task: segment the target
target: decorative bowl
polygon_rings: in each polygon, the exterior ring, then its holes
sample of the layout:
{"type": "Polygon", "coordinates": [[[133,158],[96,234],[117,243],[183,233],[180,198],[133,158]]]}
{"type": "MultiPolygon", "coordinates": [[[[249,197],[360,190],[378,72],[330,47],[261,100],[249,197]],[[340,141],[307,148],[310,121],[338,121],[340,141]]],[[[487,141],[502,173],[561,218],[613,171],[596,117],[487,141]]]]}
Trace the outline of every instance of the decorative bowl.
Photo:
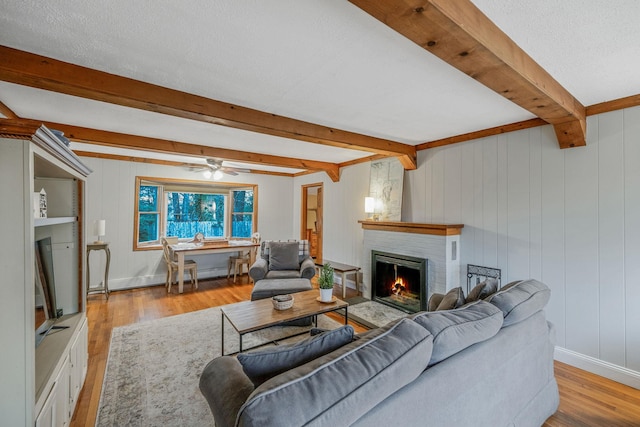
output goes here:
{"type": "Polygon", "coordinates": [[[294,299],[292,295],[277,295],[272,297],[272,302],[275,310],[284,310],[288,309],[292,307],[294,302],[294,299]]]}

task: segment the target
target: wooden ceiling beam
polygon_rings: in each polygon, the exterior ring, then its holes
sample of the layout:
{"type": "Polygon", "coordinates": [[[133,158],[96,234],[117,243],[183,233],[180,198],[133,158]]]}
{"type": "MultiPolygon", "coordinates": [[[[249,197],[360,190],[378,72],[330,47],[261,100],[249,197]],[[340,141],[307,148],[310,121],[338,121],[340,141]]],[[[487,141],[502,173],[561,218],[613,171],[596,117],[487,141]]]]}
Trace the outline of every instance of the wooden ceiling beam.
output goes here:
{"type": "MultiPolygon", "coordinates": [[[[193,168],[202,167],[204,164],[189,164],[182,162],[156,159],[134,156],[127,156],[112,154],[91,152],[79,150],[73,150],[77,156],[102,159],[139,163],[163,165],[166,166],[189,167],[193,168]]],[[[260,174],[277,176],[294,177],[293,173],[274,172],[255,169],[249,169],[247,173],[256,174],[260,174]]]]}
{"type": "Polygon", "coordinates": [[[0,114],[4,115],[6,118],[13,119],[17,119],[18,117],[13,110],[12,110],[2,102],[0,100],[0,114]]]}
{"type": "Polygon", "coordinates": [[[417,169],[417,157],[415,147],[410,145],[319,125],[227,103],[72,64],[0,45],[0,80],[128,107],[260,133],[329,146],[351,149],[399,157],[405,169],[417,169]]]}
{"type": "Polygon", "coordinates": [[[554,126],[560,147],[564,148],[586,145],[586,130],[585,108],[547,72],[506,35],[469,0],[349,0],[355,5],[425,49],[499,94],[554,126]]]}
{"type": "Polygon", "coordinates": [[[333,182],[338,182],[340,177],[339,164],[310,160],[298,159],[205,146],[181,142],[125,134],[56,123],[25,119],[16,120],[0,119],[0,134],[29,135],[32,130],[37,128],[42,124],[50,128],[60,130],[71,140],[92,144],[129,149],[133,149],[171,154],[179,154],[205,158],[212,157],[243,162],[326,172],[333,182]]]}

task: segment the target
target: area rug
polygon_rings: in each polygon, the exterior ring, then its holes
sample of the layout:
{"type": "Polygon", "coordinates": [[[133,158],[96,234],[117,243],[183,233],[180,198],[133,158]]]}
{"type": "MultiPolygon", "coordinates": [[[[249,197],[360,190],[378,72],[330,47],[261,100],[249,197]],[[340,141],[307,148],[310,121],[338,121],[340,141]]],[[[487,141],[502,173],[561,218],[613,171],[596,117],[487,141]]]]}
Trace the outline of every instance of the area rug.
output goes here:
{"type": "MultiPolygon", "coordinates": [[[[208,404],[198,389],[199,378],[203,369],[210,360],[221,355],[221,310],[217,307],[199,311],[126,326],[113,329],[97,419],[95,426],[215,426],[208,404]]],[[[309,327],[275,327],[245,335],[243,342],[244,348],[270,342],[310,328],[309,327]]],[[[225,320],[225,354],[239,350],[238,335],[229,323],[225,320]]],[[[318,318],[318,327],[332,329],[342,324],[321,314],[318,318]]],[[[302,335],[284,342],[301,339],[306,335],[302,335]]]]}
{"type": "Polygon", "coordinates": [[[360,297],[356,297],[348,300],[349,304],[348,311],[349,319],[369,328],[374,328],[383,326],[392,321],[404,317],[408,316],[408,313],[402,311],[386,305],[360,297]]]}

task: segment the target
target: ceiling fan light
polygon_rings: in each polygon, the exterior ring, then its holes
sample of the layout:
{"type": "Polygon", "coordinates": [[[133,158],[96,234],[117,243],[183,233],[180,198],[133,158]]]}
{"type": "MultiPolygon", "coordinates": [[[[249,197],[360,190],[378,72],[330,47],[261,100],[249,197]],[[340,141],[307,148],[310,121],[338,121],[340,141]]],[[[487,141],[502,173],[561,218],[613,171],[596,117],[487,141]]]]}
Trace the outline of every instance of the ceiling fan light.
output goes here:
{"type": "Polygon", "coordinates": [[[205,178],[206,179],[210,179],[212,175],[212,172],[209,170],[205,170],[204,172],[203,170],[203,174],[205,178]]]}
{"type": "Polygon", "coordinates": [[[219,180],[223,178],[223,172],[219,170],[216,170],[213,174],[213,179],[215,180],[219,180]]]}

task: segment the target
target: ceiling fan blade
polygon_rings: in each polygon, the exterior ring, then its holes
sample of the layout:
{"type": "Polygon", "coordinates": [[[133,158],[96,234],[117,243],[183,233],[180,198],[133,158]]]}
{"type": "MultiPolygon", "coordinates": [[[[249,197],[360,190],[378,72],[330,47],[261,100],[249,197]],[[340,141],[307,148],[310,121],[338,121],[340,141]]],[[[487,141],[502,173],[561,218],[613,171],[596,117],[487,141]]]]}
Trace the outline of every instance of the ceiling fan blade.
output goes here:
{"type": "Polygon", "coordinates": [[[205,165],[199,166],[201,165],[188,164],[184,164],[183,166],[186,170],[194,172],[198,172],[211,169],[207,166],[205,165]]]}
{"type": "Polygon", "coordinates": [[[238,172],[234,171],[236,170],[225,168],[220,169],[225,173],[232,176],[237,176],[238,174],[238,172]]]}
{"type": "Polygon", "coordinates": [[[235,172],[236,174],[241,173],[251,173],[251,171],[250,169],[234,167],[224,167],[223,170],[224,171],[226,172],[229,171],[235,172]]]}

